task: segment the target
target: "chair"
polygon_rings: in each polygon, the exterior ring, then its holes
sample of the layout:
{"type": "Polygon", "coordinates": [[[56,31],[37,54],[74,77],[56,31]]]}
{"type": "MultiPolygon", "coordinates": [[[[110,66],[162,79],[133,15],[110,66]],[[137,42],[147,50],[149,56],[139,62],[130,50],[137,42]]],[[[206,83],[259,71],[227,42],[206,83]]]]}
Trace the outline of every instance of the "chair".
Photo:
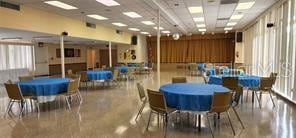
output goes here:
{"type": "Polygon", "coordinates": [[[19,81],[27,81],[35,79],[34,78],[34,76],[29,76],[31,75],[27,76],[21,76],[19,77],[19,81]]]}
{"type": "Polygon", "coordinates": [[[222,77],[222,86],[223,86],[233,91],[237,91],[236,90],[239,84],[238,77],[222,77]]]}
{"type": "Polygon", "coordinates": [[[135,75],[135,69],[133,68],[128,68],[128,72],[127,73],[128,79],[133,80],[136,78],[135,75]]]}
{"type": "Polygon", "coordinates": [[[238,114],[235,108],[239,105],[240,96],[241,98],[243,94],[243,88],[242,86],[238,86],[236,90],[235,91],[235,92],[232,102],[231,106],[234,112],[242,127],[244,129],[245,127],[238,114]]]}
{"type": "Polygon", "coordinates": [[[263,93],[268,93],[272,102],[274,107],[275,107],[275,105],[274,101],[272,97],[272,92],[271,94],[273,83],[275,82],[274,78],[270,77],[263,77],[260,79],[260,83],[259,88],[255,89],[253,89],[253,93],[254,93],[259,104],[260,109],[261,108],[261,104],[262,96],[263,93]],[[259,98],[258,96],[257,92],[258,94],[259,92],[259,98]]]}
{"type": "Polygon", "coordinates": [[[83,103],[82,102],[82,98],[81,94],[79,90],[79,84],[80,80],[78,79],[74,79],[76,80],[71,80],[68,85],[67,92],[61,93],[60,95],[65,97],[66,102],[68,106],[68,109],[71,110],[70,102],[69,101],[69,97],[73,98],[71,97],[73,96],[77,96],[78,100],[79,100],[79,104],[83,103]]]}
{"type": "Polygon", "coordinates": [[[230,107],[231,109],[232,93],[231,91],[228,92],[223,92],[225,93],[218,92],[220,93],[214,92],[214,94],[212,99],[212,103],[210,111],[207,114],[206,112],[208,122],[211,132],[211,133],[214,138],[214,134],[210,124],[210,120],[209,118],[210,114],[214,114],[226,113],[232,130],[234,135],[235,135],[235,132],[230,119],[229,113],[228,111],[230,107]]]}
{"type": "Polygon", "coordinates": [[[230,70],[229,74],[232,75],[240,75],[240,70],[236,69],[230,69],[230,70]]]}
{"type": "Polygon", "coordinates": [[[114,69],[113,72],[113,78],[109,80],[111,81],[117,84],[118,84],[119,76],[119,70],[118,69],[114,69]]]}
{"type": "Polygon", "coordinates": [[[274,79],[273,80],[273,86],[275,84],[276,80],[278,74],[273,72],[270,74],[270,78],[274,79]]]}
{"type": "Polygon", "coordinates": [[[215,74],[218,75],[222,74],[221,71],[222,70],[218,67],[215,67],[215,74]]]}
{"type": "Polygon", "coordinates": [[[80,82],[84,83],[87,89],[88,87],[88,83],[90,82],[88,78],[87,72],[85,71],[80,71],[76,73],[79,75],[80,75],[80,82]]]}
{"type": "Polygon", "coordinates": [[[136,121],[138,117],[140,114],[141,114],[146,104],[147,100],[144,89],[142,85],[143,84],[137,83],[137,87],[140,100],[142,103],[142,104],[135,119],[136,121]]]}
{"type": "Polygon", "coordinates": [[[152,113],[155,113],[160,115],[164,117],[166,119],[163,119],[163,120],[165,124],[165,134],[166,136],[166,131],[168,119],[168,115],[176,111],[176,109],[167,107],[166,102],[164,96],[164,94],[162,92],[150,90],[151,89],[147,89],[147,90],[149,101],[150,106],[151,110],[149,116],[148,122],[147,125],[146,129],[147,131],[150,123],[152,113]]]}
{"type": "Polygon", "coordinates": [[[20,118],[24,110],[25,106],[27,103],[24,101],[29,100],[34,100],[37,107],[37,111],[39,112],[39,107],[37,99],[35,96],[26,96],[22,95],[20,88],[18,84],[11,83],[11,81],[8,81],[10,82],[4,84],[7,92],[8,96],[10,99],[5,115],[5,116],[10,112],[12,107],[15,102],[17,102],[21,104],[22,106],[21,105],[21,110],[19,116],[20,118]]]}
{"type": "Polygon", "coordinates": [[[187,81],[186,77],[173,77],[172,79],[172,83],[186,83],[187,81]]]}
{"type": "Polygon", "coordinates": [[[80,79],[81,75],[75,74],[71,74],[66,77],[68,77],[72,79],[72,80],[79,79],[80,79]]]}
{"type": "Polygon", "coordinates": [[[67,75],[72,75],[73,73],[71,69],[69,70],[67,70],[67,75]]]}
{"type": "Polygon", "coordinates": [[[192,76],[197,75],[198,67],[197,69],[197,64],[195,63],[190,63],[189,70],[190,72],[188,73],[192,76]]]}

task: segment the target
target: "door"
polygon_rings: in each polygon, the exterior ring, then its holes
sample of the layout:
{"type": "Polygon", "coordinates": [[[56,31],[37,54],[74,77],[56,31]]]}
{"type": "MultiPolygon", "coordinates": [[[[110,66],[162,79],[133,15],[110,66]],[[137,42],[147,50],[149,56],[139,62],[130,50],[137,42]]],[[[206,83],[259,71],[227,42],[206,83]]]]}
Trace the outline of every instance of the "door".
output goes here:
{"type": "MultiPolygon", "coordinates": [[[[103,65],[107,65],[105,66],[109,67],[109,50],[107,49],[101,49],[100,52],[100,64],[101,66],[103,65]]],[[[111,53],[112,57],[112,66],[115,66],[117,63],[117,51],[118,50],[114,49],[110,52],[113,52],[111,53]]]]}
{"type": "Polygon", "coordinates": [[[87,52],[87,69],[92,69],[96,68],[96,51],[93,49],[88,49],[87,52]]]}

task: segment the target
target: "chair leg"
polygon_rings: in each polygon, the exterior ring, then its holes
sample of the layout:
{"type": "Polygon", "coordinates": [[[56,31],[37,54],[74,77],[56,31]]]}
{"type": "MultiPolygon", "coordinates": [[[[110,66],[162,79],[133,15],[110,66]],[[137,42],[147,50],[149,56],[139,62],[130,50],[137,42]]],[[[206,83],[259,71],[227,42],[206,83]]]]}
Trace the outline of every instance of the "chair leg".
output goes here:
{"type": "Polygon", "coordinates": [[[65,97],[67,105],[69,110],[71,110],[71,107],[69,102],[68,97],[65,97]]]}
{"type": "Polygon", "coordinates": [[[233,106],[232,108],[239,121],[243,129],[245,129],[245,127],[237,112],[235,108],[233,106]]]}
{"type": "Polygon", "coordinates": [[[212,128],[211,127],[210,120],[208,114],[209,113],[206,114],[208,123],[211,133],[212,137],[214,138],[214,134],[212,128]]]}
{"type": "MultiPolygon", "coordinates": [[[[259,105],[260,110],[261,108],[261,102],[256,92],[253,94],[255,95],[259,105]]],[[[261,93],[261,92],[260,91],[260,93],[261,93]]]]}
{"type": "Polygon", "coordinates": [[[141,106],[139,111],[138,112],[137,117],[136,115],[135,121],[136,121],[138,117],[142,112],[145,106],[146,102],[143,102],[141,106]]]}
{"type": "Polygon", "coordinates": [[[232,124],[229,113],[230,112],[226,111],[229,122],[234,135],[235,137],[235,131],[232,124]]]}
{"type": "Polygon", "coordinates": [[[270,98],[273,104],[273,107],[276,107],[274,101],[272,97],[271,91],[268,91],[270,98]]]}
{"type": "Polygon", "coordinates": [[[165,121],[163,122],[165,122],[164,126],[165,124],[165,132],[163,133],[165,133],[164,137],[166,137],[167,131],[168,119],[168,115],[166,114],[164,115],[165,121]]]}
{"type": "MultiPolygon", "coordinates": [[[[21,110],[19,114],[19,118],[21,118],[26,105],[26,102],[23,103],[25,104],[21,106],[21,110]]],[[[22,100],[21,102],[23,102],[22,100]]]]}
{"type": "Polygon", "coordinates": [[[147,132],[148,130],[151,118],[152,112],[151,110],[150,112],[147,125],[146,128],[147,132]]]}
{"type": "Polygon", "coordinates": [[[35,104],[37,108],[37,111],[39,114],[40,110],[39,103],[37,99],[35,102],[35,104]]]}
{"type": "Polygon", "coordinates": [[[10,100],[7,107],[6,111],[4,116],[6,117],[10,110],[13,104],[13,102],[11,98],[10,100]]]}

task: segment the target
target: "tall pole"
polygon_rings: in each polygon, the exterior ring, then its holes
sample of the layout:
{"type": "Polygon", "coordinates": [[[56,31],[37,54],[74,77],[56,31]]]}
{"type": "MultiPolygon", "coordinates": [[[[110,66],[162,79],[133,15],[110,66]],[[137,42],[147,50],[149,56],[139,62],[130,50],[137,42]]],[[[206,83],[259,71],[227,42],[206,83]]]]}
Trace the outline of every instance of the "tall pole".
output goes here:
{"type": "Polygon", "coordinates": [[[109,66],[111,69],[112,65],[112,52],[111,41],[109,41],[109,66]]]}
{"type": "Polygon", "coordinates": [[[65,70],[64,55],[64,37],[62,34],[60,37],[60,48],[61,62],[61,66],[62,78],[65,78],[65,70]]]}
{"type": "Polygon", "coordinates": [[[160,87],[160,11],[158,8],[158,15],[157,20],[158,24],[157,27],[158,25],[157,30],[157,77],[158,87],[160,87]]]}

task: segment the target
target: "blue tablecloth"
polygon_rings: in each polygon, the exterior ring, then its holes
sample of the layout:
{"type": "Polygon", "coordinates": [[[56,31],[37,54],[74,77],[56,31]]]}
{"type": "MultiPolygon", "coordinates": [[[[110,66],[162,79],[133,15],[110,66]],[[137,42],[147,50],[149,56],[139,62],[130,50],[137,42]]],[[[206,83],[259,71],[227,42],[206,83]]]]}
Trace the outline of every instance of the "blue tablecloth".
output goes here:
{"type": "MultiPolygon", "coordinates": [[[[225,67],[219,70],[222,71],[220,73],[224,75],[230,75],[230,72],[235,70],[239,70],[240,71],[240,75],[244,75],[244,72],[238,69],[230,69],[227,67],[225,67]]],[[[214,67],[213,67],[208,70],[206,70],[207,77],[208,76],[216,75],[216,71],[214,67]]]]}
{"type": "Polygon", "coordinates": [[[114,76],[113,75],[111,71],[107,71],[103,70],[105,71],[101,71],[97,70],[99,71],[87,71],[88,78],[90,81],[95,80],[105,80],[110,79],[114,76]]]}
{"type": "Polygon", "coordinates": [[[53,96],[63,92],[66,92],[68,87],[69,81],[69,79],[67,78],[41,78],[37,79],[28,81],[23,81],[18,83],[22,92],[23,95],[29,94],[33,94],[37,96],[53,96]]]}
{"type": "Polygon", "coordinates": [[[204,63],[201,63],[197,64],[197,66],[198,70],[203,71],[205,71],[206,64],[204,63]]]}
{"type": "Polygon", "coordinates": [[[197,111],[206,111],[210,110],[212,102],[212,97],[215,91],[216,92],[223,92],[228,91],[230,90],[220,85],[199,84],[197,83],[173,83],[175,84],[170,84],[164,85],[160,87],[160,91],[164,93],[167,104],[170,107],[177,108],[178,110],[197,111]]]}
{"type": "MultiPolygon", "coordinates": [[[[241,75],[237,76],[239,80],[239,84],[243,86],[243,87],[247,87],[251,88],[255,87],[259,87],[260,81],[260,77],[258,76],[244,75],[241,75]]],[[[222,75],[214,75],[209,77],[209,81],[208,84],[211,84],[222,85],[222,79],[222,75]]],[[[230,76],[228,75],[223,75],[223,76],[228,77],[230,76]]],[[[235,77],[234,75],[233,77],[235,77]]]]}
{"type": "Polygon", "coordinates": [[[127,73],[128,71],[128,67],[126,66],[121,66],[119,67],[115,67],[115,69],[120,70],[121,73],[127,73]]]}

